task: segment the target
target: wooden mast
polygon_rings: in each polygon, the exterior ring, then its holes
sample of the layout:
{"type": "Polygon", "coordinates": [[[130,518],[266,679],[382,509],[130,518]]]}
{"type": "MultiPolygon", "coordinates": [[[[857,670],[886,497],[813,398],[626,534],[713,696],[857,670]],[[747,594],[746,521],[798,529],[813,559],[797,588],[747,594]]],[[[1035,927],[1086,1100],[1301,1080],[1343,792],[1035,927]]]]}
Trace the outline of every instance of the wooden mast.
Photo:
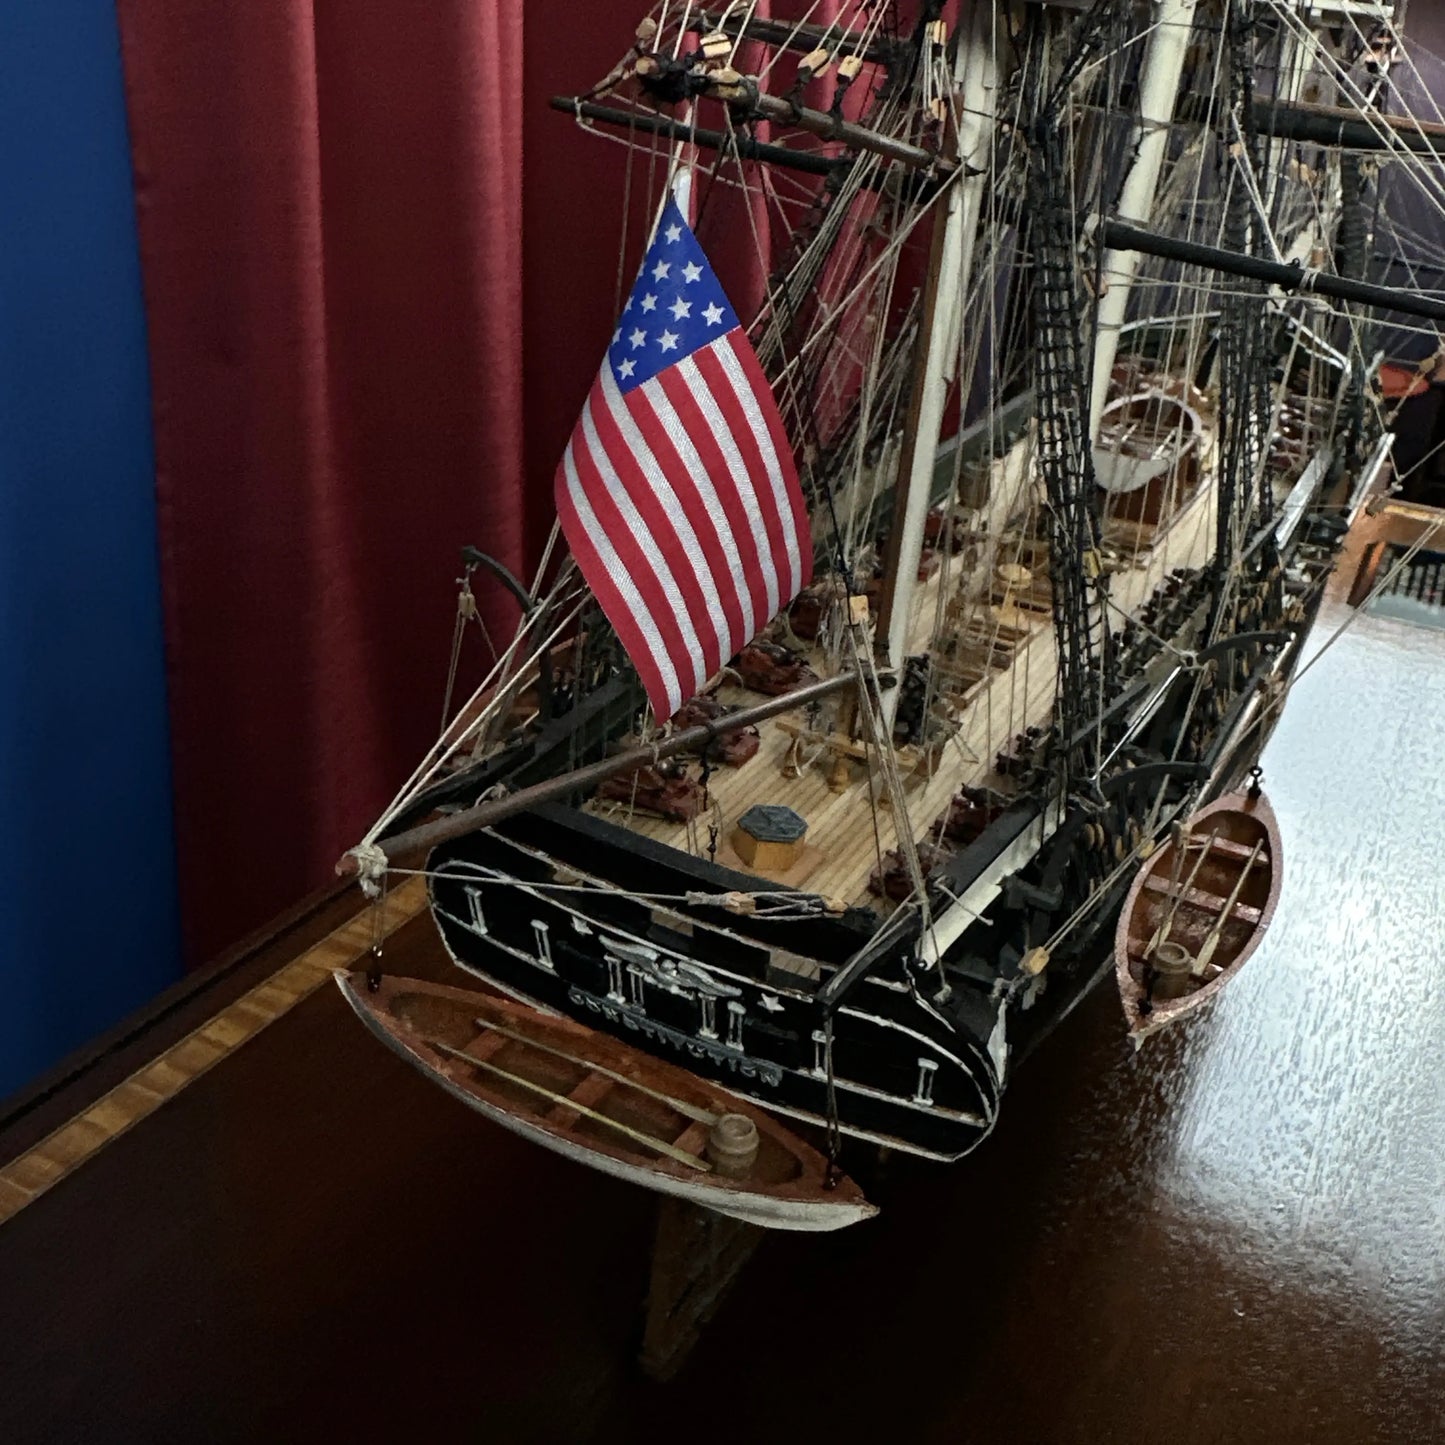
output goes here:
{"type": "MultiPolygon", "coordinates": [[[[1134,159],[1127,175],[1116,211],[1116,218],[1127,223],[1149,223],[1168,142],[1196,8],[1196,0],[1163,0],[1157,15],[1139,81],[1140,112],[1134,139],[1134,159]]],[[[1139,253],[1111,245],[1101,264],[1106,287],[1098,306],[1089,425],[1091,443],[1097,440],[1132,286],[1138,271],[1139,253]]]]}
{"type": "MultiPolygon", "coordinates": [[[[970,281],[981,206],[992,171],[990,160],[998,79],[997,50],[1000,8],[990,0],[976,0],[966,36],[960,38],[953,74],[960,91],[960,120],[956,144],[963,170],[935,218],[933,244],[921,322],[923,347],[915,377],[901,453],[876,636],[891,666],[902,667],[931,491],[935,460],[947,393],[955,373],[962,312],[970,281]]],[[[890,730],[900,697],[898,689],[884,699],[884,721],[890,730]]]]}
{"type": "Polygon", "coordinates": [[[1259,132],[1281,140],[1303,141],[1333,148],[1418,154],[1437,160],[1445,160],[1445,124],[1396,115],[1376,110],[1353,110],[1301,102],[1256,97],[1257,121],[1259,132]]]}
{"type": "MultiPolygon", "coordinates": [[[[870,152],[925,172],[941,175],[951,173],[957,165],[952,159],[823,112],[762,91],[755,79],[724,70],[712,73],[703,79],[698,94],[785,126],[805,130],[826,140],[836,141],[856,150],[870,152]]],[[[638,58],[633,71],[643,81],[665,74],[668,62],[663,58],[648,54],[638,58]]]]}

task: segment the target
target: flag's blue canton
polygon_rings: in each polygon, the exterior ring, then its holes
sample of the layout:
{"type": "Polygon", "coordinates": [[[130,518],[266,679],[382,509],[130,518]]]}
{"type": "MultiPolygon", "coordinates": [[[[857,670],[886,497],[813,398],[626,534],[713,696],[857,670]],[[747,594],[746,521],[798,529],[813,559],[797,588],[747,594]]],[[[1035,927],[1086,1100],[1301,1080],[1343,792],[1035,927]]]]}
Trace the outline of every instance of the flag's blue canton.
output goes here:
{"type": "Polygon", "coordinates": [[[669,198],[608,351],[608,361],[624,394],[736,327],[739,322],[701,248],[674,201],[669,198]]]}

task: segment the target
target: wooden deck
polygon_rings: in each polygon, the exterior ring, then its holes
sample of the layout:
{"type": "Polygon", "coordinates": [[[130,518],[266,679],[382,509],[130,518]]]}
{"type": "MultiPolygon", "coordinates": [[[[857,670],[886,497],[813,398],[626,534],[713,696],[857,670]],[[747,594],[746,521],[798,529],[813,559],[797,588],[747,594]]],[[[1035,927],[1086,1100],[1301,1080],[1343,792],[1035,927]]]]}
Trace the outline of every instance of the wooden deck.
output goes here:
{"type": "MultiPolygon", "coordinates": [[[[734,869],[852,903],[880,901],[868,893],[869,878],[881,853],[897,847],[898,831],[889,806],[872,807],[870,771],[858,762],[850,763],[847,788],[833,792],[829,777],[837,756],[829,749],[792,779],[784,774],[799,719],[788,714],[762,725],[760,752],[740,769],[715,768],[708,782],[714,810],[688,825],[635,811],[618,802],[593,802],[589,808],[644,835],[706,857],[711,826],[719,827],[716,861],[734,869]],[[748,869],[730,844],[737,818],[752,804],[785,803],[808,821],[807,845],[801,858],[784,874],[748,869]]],[[[961,786],[983,784],[1008,789],[993,767],[996,755],[1022,728],[1046,724],[1055,698],[1055,651],[1047,604],[1030,606],[995,608],[1013,635],[1009,646],[992,650],[996,664],[991,674],[951,700],[959,709],[959,727],[930,777],[914,749],[901,750],[899,758],[914,838],[921,842],[961,786]]],[[[1206,559],[1213,536],[1213,487],[1204,485],[1157,534],[1130,536],[1114,572],[1111,597],[1121,610],[1134,611],[1177,566],[1197,566],[1206,559]]],[[[937,575],[916,589],[912,617],[912,651],[923,651],[934,632],[942,587],[958,585],[956,568],[953,576],[937,575]]],[[[757,695],[738,688],[724,688],[719,695],[729,703],[755,703],[757,695]]],[[[825,667],[820,654],[813,659],[820,671],[825,667]]]]}

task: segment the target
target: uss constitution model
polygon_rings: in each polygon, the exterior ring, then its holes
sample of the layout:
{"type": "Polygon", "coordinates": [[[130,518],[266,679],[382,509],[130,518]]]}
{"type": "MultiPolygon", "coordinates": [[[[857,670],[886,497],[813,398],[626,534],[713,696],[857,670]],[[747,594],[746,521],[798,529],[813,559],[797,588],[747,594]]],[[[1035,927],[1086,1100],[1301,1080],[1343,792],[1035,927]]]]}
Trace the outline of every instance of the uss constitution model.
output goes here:
{"type": "MultiPolygon", "coordinates": [[[[1390,110],[1391,7],[1231,0],[967,5],[952,32],[939,5],[845,4],[827,27],[673,2],[656,6],[607,76],[556,107],[629,147],[627,199],[649,237],[557,483],[561,521],[530,589],[508,577],[523,612],[510,647],[346,865],[374,892],[390,869],[424,858],[436,923],[457,965],[525,1006],[504,1027],[376,977],[346,981],[347,997],[382,1038],[486,1113],[561,1151],[723,1209],[750,1166],[704,1136],[727,1108],[817,1127],[831,1160],[848,1138],[955,1161],[992,1130],[1010,1070],[1100,976],[1124,898],[1143,867],[1168,896],[1123,944],[1132,1008],[1165,1007],[1217,920],[1163,925],[1210,895],[1190,853],[1191,818],[1242,784],[1279,713],[1340,536],[1389,451],[1370,390],[1372,306],[1440,319],[1440,303],[1373,286],[1365,272],[1375,183],[1357,148],[1427,166],[1390,110]]],[[[1219,873],[1218,933],[1247,906],[1231,880],[1279,857],[1277,844],[1219,873]]],[[[829,1208],[823,1192],[774,1223],[831,1228],[868,1211],[829,1208]]]]}

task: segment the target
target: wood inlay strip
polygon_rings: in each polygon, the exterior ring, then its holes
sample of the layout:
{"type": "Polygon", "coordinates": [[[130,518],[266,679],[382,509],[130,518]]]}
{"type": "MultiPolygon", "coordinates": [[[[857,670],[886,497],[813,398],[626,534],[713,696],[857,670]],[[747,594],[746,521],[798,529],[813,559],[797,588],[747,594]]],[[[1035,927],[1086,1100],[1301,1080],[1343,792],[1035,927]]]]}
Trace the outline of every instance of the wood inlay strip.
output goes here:
{"type": "MultiPolygon", "coordinates": [[[[230,1004],[0,1170],[0,1226],[120,1136],[330,980],[334,970],[356,964],[372,947],[375,925],[368,907],[230,1004]]],[[[379,936],[387,938],[426,909],[425,881],[413,876],[388,893],[379,936]]]]}

